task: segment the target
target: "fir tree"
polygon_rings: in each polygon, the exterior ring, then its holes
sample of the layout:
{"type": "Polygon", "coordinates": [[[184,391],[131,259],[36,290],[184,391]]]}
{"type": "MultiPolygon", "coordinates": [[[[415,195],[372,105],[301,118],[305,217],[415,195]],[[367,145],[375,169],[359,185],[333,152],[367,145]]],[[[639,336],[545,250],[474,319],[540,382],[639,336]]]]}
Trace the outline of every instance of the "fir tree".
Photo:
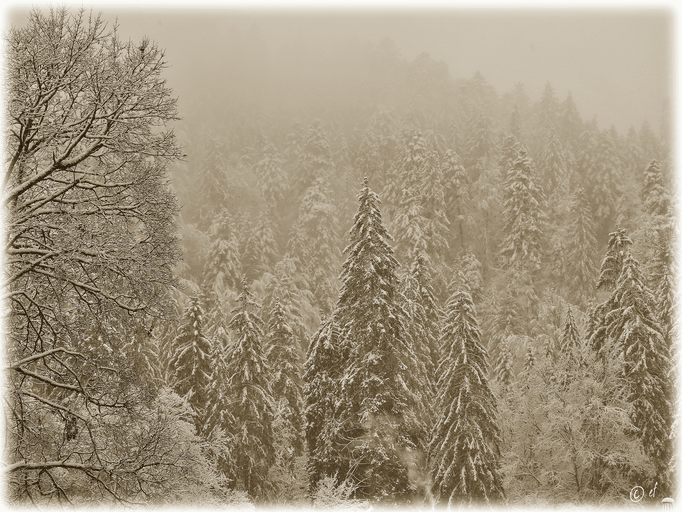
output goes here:
{"type": "Polygon", "coordinates": [[[658,161],[654,159],[650,163],[644,172],[644,183],[642,189],[643,210],[648,215],[652,217],[664,217],[668,215],[670,208],[670,197],[664,184],[663,176],[658,161]]]}
{"type": "Polygon", "coordinates": [[[569,248],[565,264],[570,297],[578,304],[586,304],[587,300],[594,294],[594,282],[597,274],[596,259],[596,240],[594,235],[592,218],[587,197],[583,189],[579,187],[574,194],[569,215],[571,222],[568,229],[566,244],[569,248]]]}
{"type": "Polygon", "coordinates": [[[323,322],[311,341],[305,365],[303,394],[305,401],[305,438],[309,456],[307,466],[309,477],[309,490],[315,489],[319,481],[326,477],[333,477],[338,474],[345,475],[348,471],[348,463],[341,458],[342,447],[338,443],[336,415],[341,389],[340,383],[344,368],[345,356],[339,328],[332,317],[323,322]]]}
{"type": "Polygon", "coordinates": [[[573,316],[571,308],[569,306],[566,317],[563,334],[561,340],[560,351],[564,354],[571,354],[580,347],[580,335],[573,316]]]}
{"type": "Polygon", "coordinates": [[[269,140],[265,140],[262,145],[260,157],[253,167],[254,172],[258,178],[258,184],[262,196],[265,202],[270,205],[276,206],[283,200],[289,189],[288,178],[286,173],[283,168],[283,162],[277,149],[269,140]]]}
{"type": "Polygon", "coordinates": [[[242,282],[243,290],[237,300],[238,305],[233,311],[234,315],[229,325],[235,334],[227,354],[227,364],[228,386],[231,392],[231,400],[230,409],[234,418],[232,434],[234,438],[233,452],[235,483],[238,488],[247,492],[254,497],[265,497],[272,487],[268,479],[268,472],[274,461],[274,452],[272,423],[274,419],[273,408],[273,400],[268,380],[271,370],[268,364],[263,344],[263,322],[255,311],[258,307],[245,281],[242,282]]]}
{"type": "Polygon", "coordinates": [[[543,191],[535,182],[535,173],[533,163],[522,148],[512,168],[508,171],[505,186],[504,212],[506,237],[502,245],[501,252],[505,266],[510,266],[516,264],[528,265],[538,269],[543,251],[543,228],[546,217],[544,210],[545,197],[543,191]]]}
{"type": "Polygon", "coordinates": [[[223,210],[212,222],[209,232],[211,243],[204,268],[203,286],[212,290],[219,294],[229,288],[234,289],[237,284],[238,276],[241,271],[241,267],[238,242],[233,222],[227,211],[223,210]]]}
{"type": "Polygon", "coordinates": [[[300,204],[298,218],[292,230],[292,236],[289,242],[289,251],[297,260],[297,268],[308,276],[308,283],[319,308],[327,314],[332,311],[337,294],[337,283],[334,271],[337,267],[339,259],[336,210],[329,197],[329,193],[325,179],[317,179],[306,192],[300,204]]]}
{"type": "Polygon", "coordinates": [[[451,236],[459,242],[460,250],[462,254],[466,251],[465,223],[467,225],[467,216],[470,197],[470,181],[468,175],[461,162],[459,157],[455,151],[451,150],[447,150],[442,161],[441,168],[443,183],[443,190],[446,215],[452,232],[451,236]]]}
{"type": "Polygon", "coordinates": [[[486,374],[488,370],[487,352],[480,342],[481,334],[475,316],[475,310],[470,294],[458,291],[449,301],[444,326],[441,332],[441,342],[444,352],[439,371],[438,395],[437,402],[438,418],[429,447],[429,451],[434,474],[434,486],[441,502],[446,501],[448,505],[463,503],[473,504],[495,502],[504,496],[499,469],[499,457],[500,431],[497,421],[496,400],[489,387],[486,374]]]}
{"type": "Polygon", "coordinates": [[[370,190],[366,178],[358,199],[360,203],[350,234],[350,242],[345,251],[347,258],[343,266],[342,276],[343,285],[335,315],[341,328],[348,356],[343,378],[341,408],[338,420],[343,429],[342,435],[348,439],[345,457],[356,469],[350,475],[338,474],[341,480],[350,477],[358,484],[357,497],[381,497],[387,500],[401,499],[415,490],[408,477],[409,464],[399,455],[406,452],[415,453],[423,442],[424,432],[421,410],[423,398],[420,392],[425,386],[414,379],[421,373],[413,369],[418,359],[414,353],[406,322],[406,313],[401,309],[396,273],[398,265],[387,242],[391,239],[383,225],[378,207],[379,198],[370,190]]]}
{"type": "Polygon", "coordinates": [[[601,265],[599,278],[597,284],[597,289],[605,289],[609,291],[613,290],[616,284],[622,270],[624,260],[629,246],[632,245],[632,240],[627,236],[625,228],[617,228],[617,230],[609,234],[609,240],[606,254],[601,265]]]}
{"type": "Polygon", "coordinates": [[[283,403],[283,417],[284,425],[293,433],[293,450],[292,455],[300,455],[303,448],[303,436],[302,361],[301,350],[286,319],[286,313],[279,300],[277,300],[270,315],[267,331],[267,349],[266,356],[273,373],[271,384],[274,399],[283,403]]]}
{"type": "Polygon", "coordinates": [[[211,384],[211,377],[213,365],[213,348],[211,342],[204,332],[203,319],[203,313],[199,296],[193,295],[185,312],[186,323],[172,343],[173,349],[173,356],[169,365],[174,371],[172,378],[174,390],[181,396],[186,398],[196,413],[195,423],[198,431],[202,431],[207,413],[207,391],[211,384]]]}
{"type": "Polygon", "coordinates": [[[429,399],[433,398],[437,379],[436,370],[440,361],[439,333],[440,312],[431,285],[431,278],[427,256],[421,252],[414,260],[407,275],[401,280],[400,285],[401,292],[406,300],[404,306],[410,320],[411,336],[414,341],[414,349],[417,356],[420,360],[420,369],[422,365],[425,374],[422,378],[429,384],[429,399]]]}
{"type": "Polygon", "coordinates": [[[615,307],[606,315],[607,332],[617,354],[623,354],[623,376],[629,396],[629,400],[633,405],[632,422],[638,428],[637,435],[642,441],[645,451],[652,459],[657,469],[657,479],[667,488],[672,482],[666,482],[667,465],[672,453],[670,430],[672,419],[672,407],[669,388],[670,352],[664,341],[660,326],[655,317],[655,303],[654,296],[644,283],[637,261],[629,253],[623,263],[623,268],[612,295],[612,301],[615,307]]]}

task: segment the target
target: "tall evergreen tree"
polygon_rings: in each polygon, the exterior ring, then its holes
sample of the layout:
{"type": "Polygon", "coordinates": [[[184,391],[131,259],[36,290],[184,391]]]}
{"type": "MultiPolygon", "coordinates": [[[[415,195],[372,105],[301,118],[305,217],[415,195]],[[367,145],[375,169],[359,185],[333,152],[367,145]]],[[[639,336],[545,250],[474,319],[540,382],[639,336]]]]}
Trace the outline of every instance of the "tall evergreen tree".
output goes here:
{"type": "Polygon", "coordinates": [[[460,291],[454,294],[446,307],[446,319],[441,333],[441,342],[444,352],[439,371],[438,395],[437,402],[438,418],[429,447],[429,452],[434,473],[434,486],[441,501],[446,501],[448,505],[463,503],[473,504],[495,502],[504,496],[499,468],[500,429],[498,425],[496,401],[487,381],[488,364],[487,353],[481,342],[481,333],[477,322],[473,301],[468,293],[460,291]]]}
{"type": "Polygon", "coordinates": [[[228,212],[224,209],[212,222],[209,232],[211,243],[206,259],[204,269],[203,286],[219,294],[229,288],[233,289],[237,286],[238,278],[241,268],[238,242],[233,222],[228,212]]]}
{"type": "Polygon", "coordinates": [[[262,145],[259,158],[253,167],[254,171],[258,178],[258,185],[260,189],[262,197],[267,204],[274,206],[278,205],[284,198],[289,188],[288,177],[283,168],[284,164],[276,147],[269,140],[265,140],[262,145]]]}
{"type": "Polygon", "coordinates": [[[360,203],[350,234],[350,242],[345,251],[347,255],[342,272],[343,287],[340,294],[335,316],[339,323],[345,344],[348,348],[348,358],[343,378],[341,407],[339,421],[348,440],[345,455],[355,469],[349,474],[338,474],[341,480],[350,477],[357,485],[356,496],[361,497],[379,497],[386,500],[400,500],[416,490],[408,478],[409,464],[401,454],[416,452],[424,443],[424,427],[421,420],[423,399],[419,391],[425,386],[414,379],[421,372],[415,372],[413,366],[417,360],[406,323],[406,313],[401,309],[396,272],[399,266],[388,243],[390,237],[383,225],[378,207],[379,199],[370,189],[366,178],[358,199],[360,203]]]}
{"type": "Polygon", "coordinates": [[[578,187],[575,191],[569,214],[570,223],[567,235],[568,256],[565,261],[567,281],[570,297],[578,304],[584,305],[594,293],[595,279],[597,275],[596,250],[596,244],[590,207],[584,189],[578,187]]]}
{"type": "Polygon", "coordinates": [[[654,159],[650,163],[644,172],[644,181],[642,191],[643,208],[645,213],[652,217],[665,217],[669,214],[671,200],[665,186],[662,172],[658,161],[654,159]]]}
{"type": "Polygon", "coordinates": [[[186,323],[172,343],[173,349],[173,355],[169,366],[175,370],[172,377],[174,390],[181,396],[185,396],[197,415],[195,421],[198,432],[203,429],[207,413],[207,393],[212,381],[211,377],[213,365],[213,349],[210,339],[204,334],[203,315],[200,298],[194,294],[190,301],[185,312],[186,323]]]}
{"type": "Polygon", "coordinates": [[[465,168],[464,168],[458,155],[454,150],[448,149],[445,154],[441,164],[441,168],[443,183],[443,190],[446,216],[449,222],[451,233],[451,238],[457,239],[461,254],[466,253],[467,241],[465,234],[465,226],[467,223],[467,217],[470,198],[470,180],[465,168]]]}
{"type": "Polygon", "coordinates": [[[623,262],[623,268],[612,295],[614,307],[606,316],[607,332],[617,354],[623,354],[623,376],[633,408],[632,423],[638,428],[637,435],[642,441],[646,453],[652,458],[657,470],[657,479],[667,490],[672,483],[666,480],[667,466],[672,454],[670,435],[672,420],[672,408],[669,375],[671,365],[669,349],[666,345],[658,322],[655,315],[655,300],[653,294],[646,286],[637,261],[629,253],[623,262]]]}
{"type": "Polygon", "coordinates": [[[305,436],[308,453],[307,469],[309,477],[309,489],[313,490],[324,477],[331,477],[348,474],[348,461],[344,461],[341,454],[343,447],[338,441],[336,416],[341,390],[341,379],[344,369],[345,355],[339,327],[332,317],[324,320],[311,341],[305,365],[303,394],[305,401],[305,436]]]}
{"type": "Polygon", "coordinates": [[[339,261],[336,209],[329,197],[329,192],[324,177],[316,180],[306,191],[299,208],[299,215],[292,230],[292,235],[289,241],[289,253],[297,259],[297,269],[308,276],[308,283],[317,303],[318,308],[329,314],[333,308],[337,295],[337,284],[335,271],[339,261]]]}
{"type": "Polygon", "coordinates": [[[440,311],[433,292],[429,267],[428,258],[425,254],[421,253],[414,260],[407,275],[400,282],[400,290],[405,299],[404,309],[409,314],[411,335],[414,342],[414,350],[425,372],[424,379],[429,384],[429,399],[433,398],[437,381],[436,370],[440,361],[439,330],[440,311]]]}
{"type": "Polygon", "coordinates": [[[541,187],[536,184],[536,174],[532,163],[525,150],[521,149],[513,166],[507,173],[507,179],[505,185],[504,215],[506,236],[501,248],[504,265],[508,267],[518,263],[533,269],[539,267],[543,249],[543,229],[546,217],[544,210],[545,204],[545,197],[541,187]]]}
{"type": "Polygon", "coordinates": [[[561,340],[560,351],[565,354],[570,354],[580,347],[580,334],[576,325],[571,308],[569,307],[567,311],[563,334],[561,340]]]}
{"type": "Polygon", "coordinates": [[[286,321],[286,312],[278,300],[273,307],[267,329],[266,347],[266,357],[272,370],[271,385],[274,400],[282,402],[284,426],[290,430],[293,436],[293,450],[292,455],[301,455],[303,445],[302,353],[291,328],[286,321]]]}
{"type": "Polygon", "coordinates": [[[231,392],[231,400],[230,407],[235,421],[233,427],[234,444],[233,449],[235,484],[238,489],[246,491],[251,497],[263,498],[271,489],[271,484],[268,479],[268,472],[274,461],[273,404],[273,399],[268,380],[271,371],[265,353],[263,341],[263,322],[256,312],[258,306],[254,301],[247,284],[242,281],[243,290],[237,300],[238,305],[233,311],[234,315],[228,326],[236,333],[227,353],[227,365],[228,385],[231,392]]]}

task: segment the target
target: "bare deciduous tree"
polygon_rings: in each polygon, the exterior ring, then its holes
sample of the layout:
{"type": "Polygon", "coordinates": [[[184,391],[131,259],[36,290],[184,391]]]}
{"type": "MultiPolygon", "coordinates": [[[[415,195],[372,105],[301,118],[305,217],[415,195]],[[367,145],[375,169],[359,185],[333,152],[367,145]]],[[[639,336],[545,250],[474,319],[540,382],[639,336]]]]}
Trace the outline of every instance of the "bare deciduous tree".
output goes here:
{"type": "MultiPolygon", "coordinates": [[[[145,478],[143,469],[131,463],[137,450],[156,450],[160,443],[126,447],[129,452],[115,453],[112,425],[131,414],[134,408],[153,403],[150,383],[139,380],[131,347],[149,342],[152,320],[166,313],[167,292],[174,284],[172,268],[179,257],[174,227],[177,204],[167,185],[166,164],[182,155],[171,130],[165,128],[166,123],[177,118],[176,102],[161,75],[166,65],[163,51],[145,38],[140,44],[120,41],[115,28],[109,31],[100,17],[59,9],[44,13],[34,9],[25,28],[12,28],[7,38],[6,169],[3,184],[6,225],[5,293],[9,383],[7,424],[10,447],[7,457],[11,498],[35,500],[49,498],[70,499],[78,487],[71,484],[75,472],[100,492],[119,500],[137,499],[124,480],[145,478]]],[[[141,434],[137,439],[145,443],[149,440],[141,434]]]]}

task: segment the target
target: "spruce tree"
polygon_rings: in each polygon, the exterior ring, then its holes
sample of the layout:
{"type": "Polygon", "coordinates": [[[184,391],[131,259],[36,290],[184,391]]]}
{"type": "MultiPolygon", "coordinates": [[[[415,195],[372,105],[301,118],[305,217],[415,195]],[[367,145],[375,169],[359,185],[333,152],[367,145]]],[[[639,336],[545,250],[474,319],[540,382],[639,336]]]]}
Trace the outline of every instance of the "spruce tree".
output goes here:
{"type": "Polygon", "coordinates": [[[211,341],[204,333],[203,318],[203,312],[199,297],[195,294],[190,300],[185,312],[186,323],[172,343],[173,355],[169,365],[174,371],[172,376],[173,388],[179,395],[186,398],[196,413],[195,421],[198,432],[202,431],[208,411],[207,393],[212,381],[211,377],[213,366],[213,349],[211,341]]]}
{"type": "Polygon", "coordinates": [[[544,211],[545,203],[545,197],[541,187],[536,184],[536,174],[532,163],[525,150],[521,149],[512,167],[507,173],[504,193],[505,197],[504,203],[505,237],[501,249],[504,265],[508,267],[517,264],[533,269],[539,267],[543,251],[544,236],[543,231],[546,215],[544,211]]]}
{"type": "MultiPolygon", "coordinates": [[[[602,289],[609,292],[613,291],[621,273],[625,256],[633,242],[628,236],[625,229],[619,228],[610,234],[606,255],[602,261],[599,278],[597,282],[597,289],[602,289]]],[[[587,337],[589,346],[600,355],[603,362],[608,356],[609,347],[606,318],[607,314],[616,307],[611,297],[604,302],[593,305],[590,309],[590,320],[587,337]]]]}
{"type": "Polygon", "coordinates": [[[277,149],[269,140],[264,140],[260,149],[260,157],[253,167],[254,172],[258,178],[258,184],[262,196],[265,202],[274,207],[280,203],[284,198],[289,189],[288,177],[283,168],[283,162],[277,149]]]}
{"type": "Polygon", "coordinates": [[[584,305],[590,297],[594,295],[594,284],[597,273],[596,258],[596,244],[591,213],[584,188],[578,187],[575,192],[569,215],[570,219],[566,243],[568,247],[568,256],[565,261],[567,280],[570,298],[578,304],[584,305]]]}
{"type": "Polygon", "coordinates": [[[504,496],[499,468],[501,438],[497,418],[496,400],[490,389],[487,379],[488,366],[487,353],[481,342],[481,336],[472,299],[468,293],[460,291],[454,294],[446,306],[446,317],[441,334],[441,345],[444,351],[439,372],[437,407],[438,417],[429,447],[429,452],[434,475],[434,484],[439,500],[449,504],[474,504],[495,502],[504,496]]]}
{"type": "Polygon", "coordinates": [[[278,299],[269,315],[270,319],[267,327],[266,356],[272,370],[271,385],[273,396],[275,400],[283,403],[283,424],[293,433],[293,455],[300,455],[303,448],[303,443],[302,354],[292,330],[286,320],[286,313],[278,299]]]}
{"type": "Polygon", "coordinates": [[[655,315],[655,300],[653,294],[646,286],[637,261],[629,253],[623,263],[623,268],[612,295],[613,309],[606,315],[607,333],[614,346],[615,353],[623,355],[623,377],[628,393],[628,401],[633,404],[632,422],[638,428],[637,435],[641,440],[646,453],[652,458],[657,470],[657,479],[667,487],[673,482],[666,482],[665,472],[672,453],[670,434],[672,420],[672,404],[670,400],[669,375],[671,365],[669,349],[666,345],[658,322],[655,315]]]}
{"type": "Polygon", "coordinates": [[[441,170],[443,182],[443,190],[446,214],[451,230],[451,237],[457,240],[462,255],[466,250],[467,240],[465,234],[465,226],[467,223],[467,216],[470,199],[470,181],[467,173],[461,162],[460,158],[454,150],[448,149],[445,154],[441,164],[441,170]]]}
{"type": "Polygon", "coordinates": [[[213,221],[209,230],[209,235],[211,242],[204,267],[203,286],[212,290],[219,294],[228,289],[233,289],[237,286],[238,276],[241,271],[241,267],[238,242],[233,222],[228,212],[224,209],[213,221]]]}
{"type": "Polygon", "coordinates": [[[268,472],[274,461],[273,404],[273,399],[268,380],[271,371],[266,358],[263,341],[263,322],[255,311],[259,308],[255,302],[246,282],[242,281],[243,290],[238,298],[229,326],[235,333],[227,354],[227,366],[228,384],[231,394],[230,409],[234,418],[232,434],[234,438],[233,452],[235,483],[238,489],[248,492],[251,497],[264,498],[272,488],[268,478],[268,472]]]}
{"type": "Polygon", "coordinates": [[[308,276],[308,284],[316,300],[316,306],[328,315],[334,306],[338,291],[335,270],[338,266],[339,258],[336,209],[330,198],[326,180],[321,178],[316,180],[306,191],[300,205],[298,217],[292,230],[292,234],[288,245],[290,254],[295,258],[299,272],[308,276]]]}
{"type": "Polygon", "coordinates": [[[338,425],[336,418],[341,389],[341,383],[345,361],[344,349],[339,328],[333,318],[327,318],[322,324],[311,340],[305,365],[303,394],[305,401],[305,436],[308,453],[307,469],[309,477],[309,491],[316,489],[319,481],[326,477],[333,477],[346,475],[348,471],[348,461],[343,461],[337,433],[338,425]]]}
{"type": "Polygon", "coordinates": [[[563,334],[561,340],[560,351],[564,354],[570,354],[579,348],[581,337],[575,322],[571,308],[569,307],[567,311],[563,334]]]}
{"type": "Polygon", "coordinates": [[[413,262],[408,273],[400,282],[400,290],[405,299],[404,308],[408,314],[411,336],[414,342],[414,350],[425,373],[422,378],[428,383],[429,389],[428,398],[433,399],[437,378],[436,370],[440,359],[439,336],[439,328],[440,313],[432,287],[427,255],[420,253],[413,262]]]}
{"type": "Polygon", "coordinates": [[[350,243],[344,251],[347,256],[341,275],[343,286],[335,313],[348,353],[342,384],[342,395],[338,421],[347,440],[344,456],[355,469],[351,474],[339,474],[339,479],[351,478],[357,485],[356,496],[393,500],[403,499],[416,490],[407,475],[411,465],[401,453],[416,453],[424,441],[424,427],[422,417],[424,383],[415,379],[421,373],[413,370],[417,360],[408,331],[406,312],[401,308],[396,273],[399,266],[388,243],[390,236],[383,225],[378,207],[379,199],[370,189],[366,178],[358,199],[360,203],[350,234],[350,243]]]}
{"type": "Polygon", "coordinates": [[[644,181],[642,189],[642,193],[643,209],[646,214],[652,217],[663,217],[667,216],[670,210],[670,196],[666,190],[662,173],[658,161],[654,159],[650,163],[644,172],[644,181]]]}

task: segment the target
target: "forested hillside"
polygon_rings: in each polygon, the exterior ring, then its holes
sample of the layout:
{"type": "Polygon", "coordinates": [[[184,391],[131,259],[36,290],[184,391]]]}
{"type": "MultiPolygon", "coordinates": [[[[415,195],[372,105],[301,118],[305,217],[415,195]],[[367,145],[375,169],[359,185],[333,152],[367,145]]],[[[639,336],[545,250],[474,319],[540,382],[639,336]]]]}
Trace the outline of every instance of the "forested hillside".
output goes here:
{"type": "Polygon", "coordinates": [[[34,14],[26,31],[14,30],[11,40],[10,167],[4,187],[9,214],[7,267],[10,314],[9,494],[12,499],[170,503],[332,505],[374,503],[425,506],[455,504],[530,505],[630,503],[632,487],[646,488],[645,502],[675,495],[676,267],[674,257],[675,207],[670,108],[662,104],[660,117],[623,132],[604,126],[547,82],[539,97],[529,97],[521,82],[510,91],[496,91],[481,74],[455,81],[446,66],[425,54],[407,60],[389,39],[335,56],[353,71],[310,92],[287,103],[224,103],[211,119],[179,111],[162,77],[163,55],[153,42],[123,44],[105,36],[102,25],[34,14]],[[155,127],[182,117],[177,139],[155,127]],[[128,78],[122,84],[105,73],[114,68],[128,78]]]}

